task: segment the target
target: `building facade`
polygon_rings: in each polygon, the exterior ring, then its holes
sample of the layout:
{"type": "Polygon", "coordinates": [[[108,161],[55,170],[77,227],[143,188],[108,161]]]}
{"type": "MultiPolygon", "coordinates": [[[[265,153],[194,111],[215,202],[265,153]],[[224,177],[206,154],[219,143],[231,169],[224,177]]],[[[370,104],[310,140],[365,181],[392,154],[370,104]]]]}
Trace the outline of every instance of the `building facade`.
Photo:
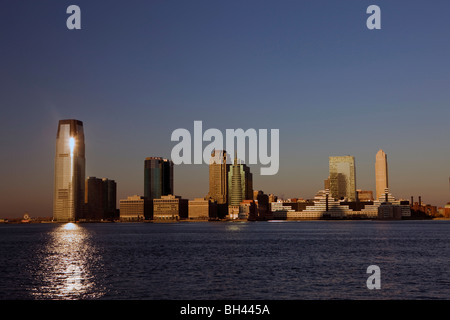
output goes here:
{"type": "Polygon", "coordinates": [[[333,156],[329,158],[329,188],[331,196],[336,199],[346,199],[349,201],[356,201],[356,179],[355,160],[354,156],[333,156]]]}
{"type": "Polygon", "coordinates": [[[201,198],[196,198],[193,200],[189,200],[188,207],[189,215],[188,213],[189,219],[200,220],[208,220],[217,218],[217,203],[213,200],[201,198]]]}
{"type": "Polygon", "coordinates": [[[172,195],[168,195],[166,196],[162,196],[158,199],[153,199],[153,220],[174,220],[187,219],[189,210],[189,203],[187,199],[182,199],[181,197],[172,195]]]}
{"type": "Polygon", "coordinates": [[[253,200],[253,183],[252,174],[249,167],[247,165],[239,163],[236,158],[233,165],[229,167],[228,176],[228,204],[234,206],[239,206],[242,201],[247,200],[253,200]]]}
{"type": "Polygon", "coordinates": [[[305,219],[309,220],[320,219],[390,219],[407,218],[411,216],[409,201],[399,200],[395,199],[386,188],[384,195],[377,200],[364,202],[352,202],[340,200],[332,197],[329,190],[320,190],[316,195],[312,201],[308,201],[296,208],[290,203],[286,203],[280,202],[276,203],[272,203],[272,207],[273,219],[292,220],[300,220],[305,219]]]}
{"type": "Polygon", "coordinates": [[[228,184],[227,175],[229,166],[227,163],[227,154],[225,150],[213,150],[211,154],[210,162],[209,167],[209,190],[208,197],[216,201],[218,205],[227,204],[228,196],[228,184]]]}
{"type": "Polygon", "coordinates": [[[129,222],[134,221],[142,221],[146,218],[145,216],[145,212],[148,211],[146,207],[150,205],[150,202],[142,196],[134,195],[135,196],[130,196],[126,199],[120,200],[120,220],[129,222]]]}
{"type": "Polygon", "coordinates": [[[262,191],[261,190],[257,192],[256,199],[256,209],[255,211],[256,215],[252,217],[250,217],[250,220],[268,220],[272,219],[272,215],[271,206],[269,202],[269,196],[262,191]]]}
{"type": "Polygon", "coordinates": [[[170,194],[174,194],[173,181],[173,167],[174,165],[172,161],[161,157],[147,157],[144,162],[144,197],[150,200],[159,198],[170,194]]]}
{"type": "Polygon", "coordinates": [[[116,218],[116,192],[117,186],[116,181],[104,178],[88,177],[85,184],[85,208],[83,216],[83,219],[88,220],[112,220],[116,218]]]}
{"type": "Polygon", "coordinates": [[[85,187],[85,147],[83,123],[81,121],[73,119],[59,121],[57,132],[54,177],[53,215],[53,221],[62,222],[75,221],[82,216],[84,207],[85,187]]]}
{"type": "Polygon", "coordinates": [[[88,220],[102,220],[104,215],[103,189],[103,183],[102,179],[94,177],[88,177],[85,182],[85,208],[83,216],[83,219],[88,220]]]}
{"type": "Polygon", "coordinates": [[[161,198],[161,196],[166,196],[174,193],[173,180],[174,182],[173,171],[173,167],[174,165],[172,161],[161,157],[147,157],[144,162],[144,198],[151,203],[146,208],[147,212],[145,213],[146,219],[152,219],[153,215],[153,200],[161,198]]]}
{"type": "Polygon", "coordinates": [[[243,200],[240,205],[239,210],[238,219],[247,219],[247,220],[256,215],[256,204],[255,200],[243,200]]]}
{"type": "Polygon", "coordinates": [[[104,178],[102,179],[103,185],[103,199],[104,215],[104,219],[113,219],[118,218],[117,203],[117,185],[116,181],[110,179],[104,178]]]}
{"type": "Polygon", "coordinates": [[[376,190],[376,199],[379,199],[384,193],[386,188],[389,188],[388,181],[388,170],[387,157],[386,153],[382,150],[381,149],[377,152],[376,156],[375,167],[376,190]]]}
{"type": "Polygon", "coordinates": [[[369,190],[362,190],[358,189],[357,192],[357,197],[358,201],[363,201],[365,202],[370,201],[374,201],[373,192],[369,190]]]}

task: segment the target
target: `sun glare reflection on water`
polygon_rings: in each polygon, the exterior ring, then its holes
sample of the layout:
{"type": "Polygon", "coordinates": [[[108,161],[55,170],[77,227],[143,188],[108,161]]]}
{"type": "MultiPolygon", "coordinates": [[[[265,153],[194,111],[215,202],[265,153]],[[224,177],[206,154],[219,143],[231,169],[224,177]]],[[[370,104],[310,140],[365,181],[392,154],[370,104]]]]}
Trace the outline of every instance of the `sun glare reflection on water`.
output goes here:
{"type": "Polygon", "coordinates": [[[40,261],[36,276],[40,279],[39,286],[33,289],[33,296],[37,299],[87,299],[98,298],[103,295],[102,290],[96,286],[92,268],[99,268],[99,256],[96,251],[95,245],[91,242],[89,232],[83,227],[74,223],[68,223],[57,227],[51,232],[49,240],[39,257],[40,261]]]}

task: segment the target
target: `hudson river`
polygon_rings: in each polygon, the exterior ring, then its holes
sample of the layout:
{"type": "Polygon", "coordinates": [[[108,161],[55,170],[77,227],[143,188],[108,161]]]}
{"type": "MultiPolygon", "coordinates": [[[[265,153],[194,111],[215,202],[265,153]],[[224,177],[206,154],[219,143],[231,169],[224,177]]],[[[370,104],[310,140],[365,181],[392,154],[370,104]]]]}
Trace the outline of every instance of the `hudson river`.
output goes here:
{"type": "Polygon", "coordinates": [[[157,224],[151,223],[46,224],[0,224],[0,300],[20,299],[88,299],[205,300],[240,299],[244,300],[375,299],[448,299],[450,295],[450,221],[313,221],[289,222],[194,222],[157,224]],[[369,265],[379,266],[381,289],[368,290],[366,283],[370,275],[366,272],[369,265]]]}

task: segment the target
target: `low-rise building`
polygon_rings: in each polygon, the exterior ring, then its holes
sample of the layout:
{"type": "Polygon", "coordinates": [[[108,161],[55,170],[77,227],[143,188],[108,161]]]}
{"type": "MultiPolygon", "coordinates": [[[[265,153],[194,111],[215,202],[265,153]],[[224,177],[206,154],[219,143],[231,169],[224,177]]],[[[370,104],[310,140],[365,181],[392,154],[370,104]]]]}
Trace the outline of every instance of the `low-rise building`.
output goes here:
{"type": "Polygon", "coordinates": [[[238,219],[248,219],[255,216],[257,208],[256,207],[256,202],[253,200],[245,200],[240,203],[239,210],[238,219]]]}
{"type": "Polygon", "coordinates": [[[148,207],[151,203],[142,196],[134,195],[135,196],[130,196],[126,199],[119,200],[120,210],[120,221],[142,221],[146,218],[145,215],[146,211],[148,211],[148,207]]]}
{"type": "Polygon", "coordinates": [[[176,220],[187,219],[189,214],[189,202],[187,199],[183,199],[179,196],[171,195],[163,196],[158,199],[153,199],[153,220],[176,220]]]}
{"type": "Polygon", "coordinates": [[[197,198],[193,199],[195,200],[189,200],[188,207],[188,211],[189,211],[188,215],[189,219],[202,220],[208,220],[217,218],[217,203],[211,199],[197,198]]]}
{"type": "Polygon", "coordinates": [[[402,219],[402,207],[399,205],[395,205],[389,202],[384,202],[383,204],[382,202],[378,208],[378,219],[384,220],[389,219],[399,220],[402,219]]]}

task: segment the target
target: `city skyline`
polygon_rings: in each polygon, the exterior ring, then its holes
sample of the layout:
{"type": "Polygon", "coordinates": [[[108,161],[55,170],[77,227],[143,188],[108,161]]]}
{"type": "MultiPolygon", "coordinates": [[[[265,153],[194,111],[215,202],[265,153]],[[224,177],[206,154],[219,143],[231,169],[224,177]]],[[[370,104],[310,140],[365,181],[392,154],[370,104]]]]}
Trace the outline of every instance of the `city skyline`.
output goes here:
{"type": "MultiPolygon", "coordinates": [[[[374,164],[376,151],[383,149],[389,156],[389,191],[398,198],[421,197],[423,202],[442,207],[450,200],[450,143],[447,138],[447,121],[450,117],[448,84],[450,76],[448,29],[445,23],[450,4],[444,1],[434,1],[432,6],[425,1],[376,1],[382,12],[382,30],[368,30],[366,9],[373,2],[352,0],[344,2],[259,1],[195,2],[138,2],[131,6],[123,1],[97,2],[77,1],[82,13],[82,30],[67,30],[67,4],[48,1],[4,1],[0,15],[2,50],[0,54],[2,92],[0,99],[3,114],[0,120],[1,152],[0,218],[22,217],[27,211],[32,217],[52,215],[55,125],[60,119],[80,119],[85,123],[86,145],[86,176],[107,177],[117,182],[117,199],[125,199],[131,195],[143,195],[142,163],[149,155],[169,158],[172,147],[171,132],[178,128],[191,128],[194,120],[203,121],[204,128],[280,129],[280,169],[275,176],[260,176],[257,164],[251,167],[254,189],[284,197],[312,198],[321,189],[328,174],[328,156],[353,155],[357,162],[356,189],[376,191],[374,164]]],[[[190,200],[208,194],[208,164],[174,166],[174,192],[190,200]]]]}
{"type": "MultiPolygon", "coordinates": [[[[83,181],[79,176],[84,177],[86,164],[84,147],[85,141],[83,126],[83,121],[75,119],[59,120],[57,133],[55,163],[54,208],[53,221],[75,221],[81,218],[85,220],[116,219],[119,213],[115,213],[116,204],[132,200],[147,201],[147,209],[143,208],[146,219],[153,216],[153,200],[162,201],[181,201],[182,196],[175,196],[173,185],[175,180],[172,160],[161,157],[146,157],[144,163],[144,183],[143,196],[135,195],[122,199],[116,199],[116,181],[105,178],[88,177],[80,186],[71,186],[83,181]],[[115,204],[108,203],[109,183],[113,183],[115,204]],[[62,192],[74,194],[61,198],[69,200],[69,204],[63,205],[59,204],[62,192]],[[75,198],[80,191],[83,196],[77,202],[75,198]],[[65,163],[66,159],[70,159],[70,167],[65,163]],[[89,202],[89,195],[93,197],[93,202],[89,202]],[[66,182],[68,175],[71,180],[66,182]]],[[[231,165],[227,150],[213,150],[209,162],[209,193],[202,199],[217,202],[219,218],[233,217],[235,209],[245,202],[254,198],[253,181],[249,166],[245,165],[236,151],[231,165]]],[[[328,199],[333,200],[336,204],[341,200],[356,203],[359,199],[358,193],[362,189],[356,189],[357,182],[356,175],[355,157],[350,155],[329,157],[329,175],[325,182],[324,188],[316,191],[315,201],[326,193],[328,209],[328,199]]],[[[375,178],[376,193],[375,202],[384,199],[398,203],[409,201],[405,198],[395,199],[389,191],[387,157],[386,153],[381,149],[375,155],[375,178]]],[[[264,190],[254,190],[259,194],[264,194],[264,190]]],[[[314,199],[299,197],[309,202],[314,199]]],[[[411,208],[415,205],[411,196],[411,208]]],[[[419,206],[423,203],[419,195],[419,206]]],[[[197,201],[203,198],[195,198],[190,200],[197,201]]],[[[186,209],[188,200],[184,198],[186,209]]],[[[291,199],[282,197],[281,201],[291,199]]]]}

